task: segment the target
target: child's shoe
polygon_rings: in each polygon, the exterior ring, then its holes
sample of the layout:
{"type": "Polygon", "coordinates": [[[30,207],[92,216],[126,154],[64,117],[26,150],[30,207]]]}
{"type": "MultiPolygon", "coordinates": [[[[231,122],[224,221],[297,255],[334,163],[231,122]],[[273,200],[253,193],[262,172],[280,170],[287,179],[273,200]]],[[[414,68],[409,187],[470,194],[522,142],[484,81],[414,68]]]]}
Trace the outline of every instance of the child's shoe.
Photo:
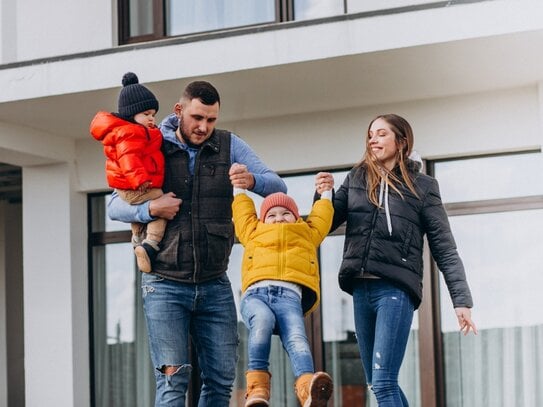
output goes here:
{"type": "Polygon", "coordinates": [[[148,273],[152,271],[153,263],[156,258],[157,254],[159,250],[145,240],[144,240],[142,244],[138,246],[134,249],[139,270],[143,272],[148,273]]]}
{"type": "Polygon", "coordinates": [[[296,381],[295,386],[295,392],[302,407],[326,407],[327,403],[333,392],[333,382],[330,376],[324,372],[317,372],[313,374],[310,373],[301,375],[296,381]]]}
{"type": "Polygon", "coordinates": [[[246,371],[247,391],[245,397],[246,398],[245,407],[264,407],[269,406],[270,392],[270,384],[271,374],[267,371],[257,370],[246,371]]]}

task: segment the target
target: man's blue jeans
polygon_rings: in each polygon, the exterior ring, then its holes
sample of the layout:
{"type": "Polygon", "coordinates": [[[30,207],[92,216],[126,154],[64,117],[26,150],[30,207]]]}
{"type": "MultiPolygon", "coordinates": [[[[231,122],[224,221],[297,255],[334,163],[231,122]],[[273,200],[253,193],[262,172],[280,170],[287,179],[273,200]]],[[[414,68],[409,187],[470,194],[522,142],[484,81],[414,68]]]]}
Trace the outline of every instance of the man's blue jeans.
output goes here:
{"type": "Polygon", "coordinates": [[[353,294],[355,324],[358,343],[362,361],[368,385],[372,388],[380,407],[408,407],[408,402],[398,383],[398,376],[401,364],[404,356],[414,312],[413,302],[409,295],[404,291],[382,279],[364,279],[355,284],[353,294]]]}
{"type": "Polygon", "coordinates": [[[278,333],[283,346],[289,357],[294,375],[296,378],[305,373],[314,373],[313,361],[305,328],[300,296],[293,290],[283,287],[273,285],[268,287],[260,287],[248,290],[241,301],[240,309],[245,324],[249,330],[248,348],[249,358],[248,370],[268,370],[272,333],[278,333]]]}
{"type": "Polygon", "coordinates": [[[145,317],[147,324],[151,357],[155,368],[156,388],[155,406],[184,407],[186,394],[192,368],[190,363],[189,342],[191,337],[198,355],[198,363],[201,370],[202,386],[198,406],[228,407],[235,375],[238,339],[237,328],[237,318],[231,286],[228,277],[224,275],[215,280],[198,284],[189,284],[176,282],[151,274],[142,274],[142,285],[145,317]],[[174,374],[167,375],[162,372],[165,366],[179,367],[174,374]]]}

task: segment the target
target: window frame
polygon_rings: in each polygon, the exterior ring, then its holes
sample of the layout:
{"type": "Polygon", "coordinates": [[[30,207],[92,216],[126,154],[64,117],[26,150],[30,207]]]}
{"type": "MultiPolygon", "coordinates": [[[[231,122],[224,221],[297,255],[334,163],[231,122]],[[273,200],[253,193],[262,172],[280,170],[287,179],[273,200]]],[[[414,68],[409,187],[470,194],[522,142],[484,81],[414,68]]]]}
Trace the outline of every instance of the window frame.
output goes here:
{"type": "Polygon", "coordinates": [[[150,34],[135,36],[130,36],[130,0],[118,0],[118,36],[120,45],[152,41],[165,38],[164,10],[165,4],[164,0],[152,0],[153,8],[153,32],[150,34]]]}
{"type": "MultiPolygon", "coordinates": [[[[287,22],[295,21],[294,10],[294,0],[275,0],[275,21],[271,22],[259,23],[229,27],[220,29],[196,32],[170,36],[166,35],[166,0],[152,0],[153,8],[153,32],[149,34],[133,36],[130,35],[130,0],[118,0],[117,4],[118,22],[118,39],[119,45],[125,45],[166,39],[167,38],[190,37],[204,35],[219,31],[234,31],[251,27],[256,27],[287,22]]],[[[343,8],[343,13],[338,15],[345,15],[348,11],[348,0],[342,0],[343,8]]]]}
{"type": "MultiPolygon", "coordinates": [[[[445,360],[441,321],[439,269],[431,256],[426,240],[423,256],[424,265],[423,284],[423,298],[419,311],[419,332],[421,391],[421,405],[431,407],[444,406],[446,402],[445,369],[445,360]]],[[[543,209],[543,195],[522,197],[511,197],[499,199],[478,200],[461,202],[449,202],[443,204],[448,217],[536,209],[543,209]]],[[[473,159],[524,154],[541,153],[540,149],[530,149],[521,151],[487,154],[430,160],[424,160],[424,166],[428,175],[435,177],[435,165],[447,161],[459,161],[473,159]]]]}

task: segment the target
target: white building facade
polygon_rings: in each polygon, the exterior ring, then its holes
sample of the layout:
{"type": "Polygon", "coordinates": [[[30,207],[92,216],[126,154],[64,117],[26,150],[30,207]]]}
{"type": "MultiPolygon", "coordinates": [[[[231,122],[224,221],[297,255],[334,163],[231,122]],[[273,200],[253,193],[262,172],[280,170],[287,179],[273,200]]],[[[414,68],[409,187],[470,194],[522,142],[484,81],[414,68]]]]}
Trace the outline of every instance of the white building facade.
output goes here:
{"type": "MultiPolygon", "coordinates": [[[[379,113],[397,113],[413,124],[416,150],[426,162],[425,170],[438,179],[475,299],[474,318],[481,332],[475,337],[459,338],[450,302],[428,253],[426,264],[425,299],[414,324],[400,382],[413,406],[543,406],[543,301],[537,290],[543,283],[543,154],[543,2],[536,0],[324,0],[164,1],[2,0],[0,6],[0,406],[149,406],[153,396],[153,380],[148,358],[135,263],[130,249],[128,226],[108,221],[104,210],[110,190],[105,181],[103,147],[88,134],[89,122],[98,110],[115,111],[123,73],[133,70],[160,100],[159,120],[169,114],[185,85],[196,78],[211,81],[221,93],[221,111],[217,127],[233,131],[250,144],[266,164],[281,174],[306,214],[312,198],[312,177],[320,170],[335,171],[338,184],[347,170],[363,156],[366,125],[379,113]]],[[[317,367],[329,371],[335,379],[333,406],[376,405],[365,389],[354,337],[350,297],[340,292],[335,278],[342,251],[342,231],[326,239],[321,249],[323,292],[321,308],[308,321],[317,367]]],[[[290,369],[278,343],[272,361],[274,406],[295,406],[290,369]]],[[[240,323],[240,366],[232,406],[243,405],[243,327],[240,323]]],[[[235,294],[239,295],[239,247],[234,248],[229,271],[235,294]]],[[[191,392],[191,404],[197,397],[197,390],[191,392]]]]}

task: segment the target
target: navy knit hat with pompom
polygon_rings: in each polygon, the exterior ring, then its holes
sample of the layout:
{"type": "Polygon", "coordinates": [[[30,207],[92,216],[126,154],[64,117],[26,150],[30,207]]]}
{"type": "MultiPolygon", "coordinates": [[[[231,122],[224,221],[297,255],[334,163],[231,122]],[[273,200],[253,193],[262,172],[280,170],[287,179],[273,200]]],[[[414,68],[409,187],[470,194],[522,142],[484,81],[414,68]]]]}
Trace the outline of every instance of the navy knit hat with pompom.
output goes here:
{"type": "Polygon", "coordinates": [[[137,75],[131,72],[128,72],[123,75],[122,82],[123,87],[119,95],[118,102],[118,115],[125,119],[130,120],[137,114],[152,109],[158,111],[159,107],[158,101],[152,92],[144,86],[140,84],[137,75]]]}

